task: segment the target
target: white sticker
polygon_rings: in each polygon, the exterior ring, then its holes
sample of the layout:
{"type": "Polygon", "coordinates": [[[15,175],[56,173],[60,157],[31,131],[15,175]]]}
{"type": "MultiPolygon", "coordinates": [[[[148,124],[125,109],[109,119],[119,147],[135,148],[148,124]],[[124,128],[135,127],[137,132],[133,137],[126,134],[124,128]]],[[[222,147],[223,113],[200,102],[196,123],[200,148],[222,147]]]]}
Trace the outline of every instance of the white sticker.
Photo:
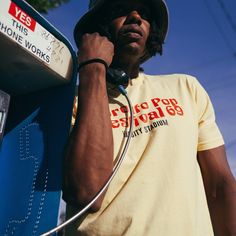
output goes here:
{"type": "Polygon", "coordinates": [[[38,23],[18,6],[13,2],[9,0],[0,0],[0,32],[2,33],[11,39],[34,55],[42,61],[48,64],[50,64],[51,59],[53,50],[52,44],[56,41],[55,37],[38,23]]]}

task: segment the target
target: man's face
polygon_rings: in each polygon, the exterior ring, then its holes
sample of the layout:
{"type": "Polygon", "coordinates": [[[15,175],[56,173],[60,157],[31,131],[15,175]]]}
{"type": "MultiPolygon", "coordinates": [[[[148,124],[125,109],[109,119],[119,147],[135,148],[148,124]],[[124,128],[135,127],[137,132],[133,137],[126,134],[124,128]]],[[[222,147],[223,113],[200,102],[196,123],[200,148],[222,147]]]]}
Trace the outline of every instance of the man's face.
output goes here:
{"type": "Polygon", "coordinates": [[[144,4],[142,0],[118,0],[112,2],[109,6],[108,10],[111,21],[111,30],[115,45],[116,55],[121,56],[129,56],[131,55],[138,58],[143,57],[146,47],[147,38],[148,38],[150,30],[151,10],[147,6],[147,4],[144,4]]]}

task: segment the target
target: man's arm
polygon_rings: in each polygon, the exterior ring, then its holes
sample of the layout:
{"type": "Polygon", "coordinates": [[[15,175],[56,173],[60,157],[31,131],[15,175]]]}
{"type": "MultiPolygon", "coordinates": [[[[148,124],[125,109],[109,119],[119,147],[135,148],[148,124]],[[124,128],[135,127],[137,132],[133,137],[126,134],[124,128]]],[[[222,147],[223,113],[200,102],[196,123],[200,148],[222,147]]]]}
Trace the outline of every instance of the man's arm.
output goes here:
{"type": "Polygon", "coordinates": [[[215,236],[236,236],[236,182],[232,174],[229,166],[227,160],[224,145],[216,148],[208,150],[198,152],[198,160],[201,170],[207,198],[208,204],[209,209],[212,222],[215,236]]]}
{"type": "MultiPolygon", "coordinates": [[[[68,144],[66,152],[64,168],[64,182],[63,197],[65,201],[78,207],[83,207],[90,201],[106,182],[112,171],[113,165],[113,141],[111,124],[106,85],[106,73],[105,66],[100,63],[94,63],[83,66],[80,70],[80,81],[78,95],[78,114],[76,119],[76,123],[72,131],[68,144]]],[[[111,63],[114,52],[113,44],[105,37],[101,37],[98,33],[84,35],[79,50],[78,59],[79,63],[94,58],[100,58],[107,62],[108,67],[111,63]]],[[[96,211],[101,207],[102,197],[91,207],[91,211],[96,211]]]]}

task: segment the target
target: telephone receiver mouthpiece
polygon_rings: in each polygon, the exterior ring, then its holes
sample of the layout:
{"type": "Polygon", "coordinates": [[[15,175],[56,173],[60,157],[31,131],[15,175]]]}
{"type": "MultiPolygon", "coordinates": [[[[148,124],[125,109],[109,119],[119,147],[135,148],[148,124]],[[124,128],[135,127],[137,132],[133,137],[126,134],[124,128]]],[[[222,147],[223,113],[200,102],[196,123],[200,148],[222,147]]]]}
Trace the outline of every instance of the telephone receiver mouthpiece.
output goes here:
{"type": "Polygon", "coordinates": [[[118,68],[119,69],[109,68],[107,71],[107,81],[113,84],[119,86],[117,85],[121,85],[128,84],[129,78],[129,77],[123,70],[118,68]]]}

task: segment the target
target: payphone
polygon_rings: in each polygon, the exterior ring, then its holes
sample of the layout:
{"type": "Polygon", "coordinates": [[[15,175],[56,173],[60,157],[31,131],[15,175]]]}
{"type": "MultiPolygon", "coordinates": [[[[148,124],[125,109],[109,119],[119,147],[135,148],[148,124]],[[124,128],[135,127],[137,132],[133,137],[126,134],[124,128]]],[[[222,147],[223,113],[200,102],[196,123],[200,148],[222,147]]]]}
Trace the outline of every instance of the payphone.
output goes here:
{"type": "Polygon", "coordinates": [[[39,14],[23,0],[0,0],[0,50],[1,54],[0,69],[0,129],[0,135],[2,139],[0,149],[0,192],[1,196],[0,205],[0,235],[32,236],[41,234],[52,228],[57,224],[61,194],[61,173],[64,148],[69,134],[77,74],[77,66],[75,52],[67,39],[39,14]]]}

